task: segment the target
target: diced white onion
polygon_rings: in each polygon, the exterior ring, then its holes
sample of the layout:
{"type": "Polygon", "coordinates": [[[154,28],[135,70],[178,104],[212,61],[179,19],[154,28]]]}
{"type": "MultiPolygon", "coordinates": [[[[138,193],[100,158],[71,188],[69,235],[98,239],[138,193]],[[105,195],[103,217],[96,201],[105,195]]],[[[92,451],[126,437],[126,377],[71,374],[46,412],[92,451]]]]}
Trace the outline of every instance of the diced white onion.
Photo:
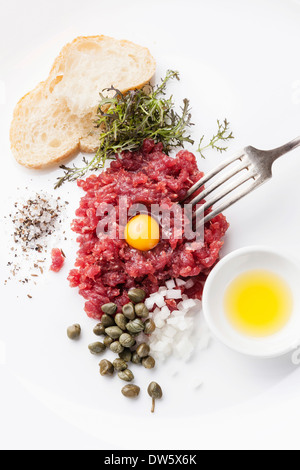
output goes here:
{"type": "Polygon", "coordinates": [[[188,310],[193,308],[197,306],[197,304],[195,300],[191,299],[186,299],[188,300],[183,300],[182,305],[184,310],[186,309],[188,310]]]}
{"type": "MultiPolygon", "coordinates": [[[[182,360],[187,361],[190,359],[196,349],[200,350],[208,348],[210,337],[210,333],[205,323],[200,324],[201,319],[199,316],[201,305],[200,300],[188,298],[187,294],[182,294],[180,287],[188,289],[194,286],[194,280],[183,281],[182,279],[171,280],[166,282],[166,286],[161,287],[158,292],[151,295],[145,302],[150,312],[150,317],[155,321],[156,329],[147,339],[150,345],[152,354],[158,361],[165,361],[172,355],[182,360]],[[177,300],[177,310],[171,312],[165,300],[177,300]]],[[[142,339],[145,340],[145,334],[142,339]]]]}
{"type": "Polygon", "coordinates": [[[190,288],[194,287],[195,284],[193,280],[191,279],[189,279],[186,283],[185,288],[188,289],[192,289],[190,288]]]}
{"type": "Polygon", "coordinates": [[[174,280],[170,280],[166,282],[166,286],[168,290],[172,290],[172,289],[176,288],[176,285],[174,280]]]}
{"type": "Polygon", "coordinates": [[[156,328],[160,329],[164,327],[166,322],[163,320],[159,318],[154,320],[156,321],[155,322],[156,328]]]}
{"type": "Polygon", "coordinates": [[[180,299],[182,298],[182,294],[180,290],[172,289],[167,292],[166,297],[168,299],[180,299]]]}

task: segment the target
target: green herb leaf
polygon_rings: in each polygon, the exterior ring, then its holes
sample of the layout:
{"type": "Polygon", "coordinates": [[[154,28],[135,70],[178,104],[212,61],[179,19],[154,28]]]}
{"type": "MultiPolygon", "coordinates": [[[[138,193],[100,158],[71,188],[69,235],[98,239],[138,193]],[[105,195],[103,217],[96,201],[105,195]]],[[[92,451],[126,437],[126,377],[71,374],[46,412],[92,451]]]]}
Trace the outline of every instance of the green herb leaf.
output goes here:
{"type": "Polygon", "coordinates": [[[205,138],[204,134],[200,140],[199,146],[197,151],[199,152],[202,158],[205,158],[204,153],[205,150],[211,147],[211,148],[216,150],[221,153],[222,153],[228,150],[228,146],[221,146],[220,143],[223,142],[228,142],[234,138],[233,134],[230,130],[230,124],[226,119],[222,122],[217,120],[218,129],[217,134],[213,136],[208,144],[203,145],[205,138]]]}

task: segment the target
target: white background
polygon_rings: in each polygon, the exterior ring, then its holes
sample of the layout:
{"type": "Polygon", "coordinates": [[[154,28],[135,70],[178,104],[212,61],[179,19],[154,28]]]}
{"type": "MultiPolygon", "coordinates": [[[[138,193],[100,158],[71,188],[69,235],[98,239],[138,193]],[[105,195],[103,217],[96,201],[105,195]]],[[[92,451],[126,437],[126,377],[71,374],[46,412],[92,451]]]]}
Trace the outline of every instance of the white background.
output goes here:
{"type": "MultiPolygon", "coordinates": [[[[66,267],[58,276],[47,274],[30,301],[19,285],[13,284],[3,287],[7,257],[7,228],[1,218],[3,240],[1,244],[0,414],[0,447],[7,449],[253,449],[299,449],[300,398],[299,393],[300,371],[291,365],[289,356],[275,361],[251,360],[233,353],[215,342],[207,352],[198,354],[188,366],[174,362],[160,367],[156,376],[164,386],[165,398],[158,406],[155,416],[149,415],[149,400],[145,393],[138,402],[131,403],[121,398],[118,384],[101,380],[97,372],[97,358],[91,358],[85,353],[93,323],[83,315],[81,299],[68,286],[66,278],[74,258],[75,243],[63,246],[68,255],[66,267]],[[77,344],[66,342],[65,327],[77,320],[84,328],[83,340],[77,344]],[[117,420],[123,428],[121,435],[114,435],[117,420]],[[203,389],[195,390],[195,382],[204,380],[203,389]],[[139,429],[143,427],[149,431],[145,439],[139,429]],[[127,421],[131,420],[128,433],[127,421]]],[[[231,122],[236,139],[231,150],[250,144],[262,148],[272,148],[299,135],[300,99],[300,64],[299,60],[300,22],[300,2],[296,0],[157,0],[147,1],[55,0],[48,2],[37,0],[1,0],[0,35],[0,86],[1,216],[5,215],[18,194],[16,187],[47,188],[50,192],[57,172],[34,173],[23,169],[13,161],[9,148],[8,134],[13,108],[18,99],[47,76],[52,62],[64,44],[79,35],[103,34],[134,41],[149,48],[157,60],[157,78],[168,68],[179,68],[182,80],[173,88],[177,99],[189,97],[193,108],[195,140],[214,131],[216,119],[227,117],[231,122]]],[[[223,253],[252,244],[263,244],[298,254],[300,247],[299,176],[300,170],[299,155],[297,151],[276,164],[273,181],[226,213],[231,224],[223,253]]],[[[79,191],[73,186],[65,186],[60,194],[71,202],[70,211],[78,205],[79,191]]],[[[205,172],[219,162],[221,156],[210,153],[200,166],[205,172]]],[[[142,373],[138,377],[144,389],[150,377],[142,373]]]]}

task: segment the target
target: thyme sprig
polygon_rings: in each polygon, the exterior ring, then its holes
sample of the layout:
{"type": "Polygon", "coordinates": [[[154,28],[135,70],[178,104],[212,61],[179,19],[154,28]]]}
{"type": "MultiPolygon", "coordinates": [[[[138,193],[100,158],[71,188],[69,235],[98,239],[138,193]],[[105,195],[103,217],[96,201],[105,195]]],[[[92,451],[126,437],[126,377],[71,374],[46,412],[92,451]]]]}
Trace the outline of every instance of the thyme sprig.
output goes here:
{"type": "Polygon", "coordinates": [[[60,187],[65,181],[73,181],[84,176],[90,171],[102,169],[108,159],[114,159],[124,151],[133,151],[138,150],[145,139],[153,139],[156,143],[161,142],[165,153],[169,153],[173,148],[184,147],[185,142],[195,144],[188,132],[192,125],[189,100],[185,99],[179,113],[175,109],[173,96],[166,98],[166,90],[168,82],[173,79],[179,80],[179,72],[169,70],[159,86],[153,87],[150,83],[141,89],[132,90],[125,94],[113,87],[102,91],[95,124],[99,131],[99,147],[95,156],[89,160],[85,156],[81,167],[63,165],[59,167],[64,171],[63,177],[58,178],[55,188],[60,187]]]}
{"type": "Polygon", "coordinates": [[[228,146],[221,146],[219,142],[228,142],[234,138],[233,134],[230,130],[230,123],[225,118],[224,121],[217,120],[218,129],[216,135],[213,136],[209,142],[209,143],[203,146],[203,143],[205,138],[204,134],[202,137],[199,144],[198,151],[203,159],[204,157],[204,151],[211,147],[211,148],[216,150],[221,153],[222,153],[228,150],[228,146]]]}

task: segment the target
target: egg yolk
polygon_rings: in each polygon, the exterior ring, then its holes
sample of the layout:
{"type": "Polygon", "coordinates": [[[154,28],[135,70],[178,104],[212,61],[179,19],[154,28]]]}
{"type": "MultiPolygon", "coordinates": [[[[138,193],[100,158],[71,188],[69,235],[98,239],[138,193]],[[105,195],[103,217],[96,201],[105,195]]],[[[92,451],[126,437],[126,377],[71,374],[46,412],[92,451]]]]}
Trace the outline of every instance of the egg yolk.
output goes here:
{"type": "Polygon", "coordinates": [[[125,229],[125,239],[128,244],[132,247],[138,250],[143,251],[148,251],[152,249],[159,243],[160,239],[160,228],[158,223],[155,219],[150,216],[145,214],[141,214],[131,219],[128,223],[125,229]]]}

